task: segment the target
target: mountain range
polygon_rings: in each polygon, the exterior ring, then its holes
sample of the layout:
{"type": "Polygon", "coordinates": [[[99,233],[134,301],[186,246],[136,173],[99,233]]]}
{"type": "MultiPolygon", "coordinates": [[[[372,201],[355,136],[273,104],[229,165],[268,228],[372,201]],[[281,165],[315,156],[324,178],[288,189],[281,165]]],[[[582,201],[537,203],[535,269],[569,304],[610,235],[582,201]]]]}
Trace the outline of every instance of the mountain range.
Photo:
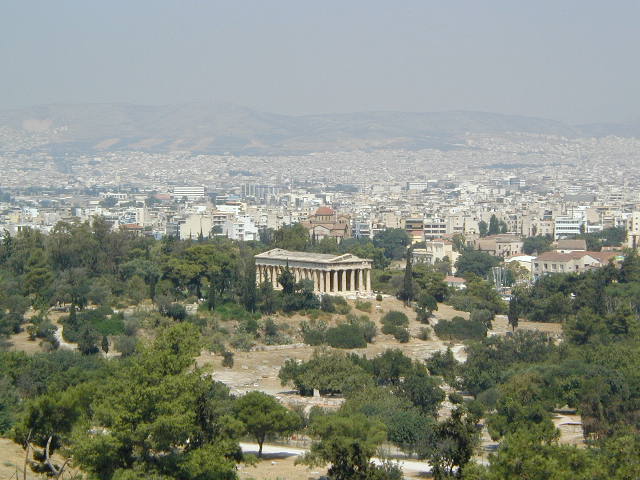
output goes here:
{"type": "Polygon", "coordinates": [[[580,137],[615,135],[629,137],[640,137],[640,123],[573,125],[548,119],[480,112],[459,111],[424,113],[398,112],[372,112],[294,116],[259,112],[248,108],[230,104],[191,103],[171,106],[145,106],[125,104],[55,104],[0,111],[0,127],[6,127],[20,134],[39,137],[38,149],[61,151],[90,152],[121,150],[140,150],[152,152],[187,151],[198,153],[270,154],[296,154],[321,151],[389,149],[453,148],[462,141],[466,133],[499,134],[510,132],[580,137]]]}

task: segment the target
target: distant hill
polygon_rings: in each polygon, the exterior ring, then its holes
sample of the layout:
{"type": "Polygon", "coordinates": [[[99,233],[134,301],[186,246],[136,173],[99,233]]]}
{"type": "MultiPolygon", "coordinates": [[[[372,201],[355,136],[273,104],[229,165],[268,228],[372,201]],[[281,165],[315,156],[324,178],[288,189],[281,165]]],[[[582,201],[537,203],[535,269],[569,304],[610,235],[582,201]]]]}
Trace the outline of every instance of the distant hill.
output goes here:
{"type": "Polygon", "coordinates": [[[293,116],[264,113],[231,104],[193,104],[173,106],[143,106],[123,104],[50,105],[0,111],[0,127],[8,127],[17,133],[38,138],[38,148],[59,151],[84,151],[88,152],[133,149],[155,152],[182,150],[207,153],[264,154],[287,154],[339,150],[401,148],[414,149],[430,147],[449,148],[460,142],[465,133],[494,133],[517,132],[568,136],[620,134],[640,137],[640,125],[598,125],[574,127],[561,122],[545,119],[490,113],[460,111],[432,113],[381,112],[293,116]]]}

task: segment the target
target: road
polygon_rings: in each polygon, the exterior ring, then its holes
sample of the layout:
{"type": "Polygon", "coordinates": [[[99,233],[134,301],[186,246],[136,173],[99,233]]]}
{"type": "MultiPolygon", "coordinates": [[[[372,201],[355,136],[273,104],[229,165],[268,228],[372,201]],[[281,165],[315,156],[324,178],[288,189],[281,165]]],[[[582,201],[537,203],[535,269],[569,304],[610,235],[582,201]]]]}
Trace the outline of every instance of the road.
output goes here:
{"type": "MultiPolygon", "coordinates": [[[[278,445],[273,445],[263,444],[263,454],[280,454],[284,456],[300,456],[307,452],[307,450],[303,449],[278,445]]],[[[426,462],[410,460],[394,460],[393,461],[398,463],[404,472],[421,473],[427,473],[431,471],[431,466],[426,462]]],[[[240,446],[243,452],[248,453],[257,453],[259,448],[257,443],[249,443],[241,442],[240,446]]],[[[375,457],[372,462],[379,464],[383,461],[375,457]]]]}
{"type": "Polygon", "coordinates": [[[62,331],[63,333],[63,326],[56,321],[55,320],[55,324],[57,328],[54,334],[59,344],[59,349],[73,350],[77,350],[78,348],[77,344],[73,343],[66,342],[63,338],[62,331]]]}

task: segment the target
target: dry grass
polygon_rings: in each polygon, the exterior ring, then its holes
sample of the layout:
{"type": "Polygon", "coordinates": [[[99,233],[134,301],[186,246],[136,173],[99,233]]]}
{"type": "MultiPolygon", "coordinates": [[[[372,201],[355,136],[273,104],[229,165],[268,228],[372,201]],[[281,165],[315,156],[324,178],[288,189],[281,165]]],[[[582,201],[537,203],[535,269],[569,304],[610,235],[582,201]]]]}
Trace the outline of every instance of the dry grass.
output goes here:
{"type": "MultiPolygon", "coordinates": [[[[23,480],[24,470],[25,452],[22,447],[11,440],[7,438],[0,437],[0,480],[23,480]]],[[[27,466],[26,477],[27,480],[37,480],[48,478],[44,475],[35,473],[27,466]]],[[[69,478],[80,471],[67,466],[61,477],[62,480],[69,478]]],[[[64,462],[63,458],[56,454],[52,457],[55,464],[60,465],[64,462]]]]}
{"type": "Polygon", "coordinates": [[[251,466],[240,465],[238,471],[239,479],[274,480],[288,480],[317,479],[326,474],[326,468],[312,468],[302,465],[295,465],[296,456],[292,455],[278,454],[269,455],[265,454],[262,460],[255,465],[251,466]]]}

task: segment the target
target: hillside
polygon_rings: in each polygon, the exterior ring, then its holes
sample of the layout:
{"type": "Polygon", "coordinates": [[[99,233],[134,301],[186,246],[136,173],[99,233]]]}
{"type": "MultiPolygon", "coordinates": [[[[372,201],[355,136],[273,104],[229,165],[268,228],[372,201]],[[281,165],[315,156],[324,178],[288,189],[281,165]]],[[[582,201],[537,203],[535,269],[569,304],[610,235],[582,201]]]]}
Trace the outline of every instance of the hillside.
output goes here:
{"type": "Polygon", "coordinates": [[[264,113],[231,104],[201,104],[194,103],[172,106],[142,106],[121,104],[50,105],[0,111],[0,150],[22,150],[34,148],[57,151],[90,152],[133,149],[157,152],[183,150],[206,153],[265,154],[287,154],[337,150],[398,148],[415,149],[432,147],[449,148],[458,143],[466,133],[497,133],[514,132],[559,135],[570,137],[615,134],[634,136],[640,133],[639,125],[591,125],[576,127],[553,120],[491,113],[458,111],[429,113],[379,112],[293,116],[264,113]],[[14,142],[15,138],[24,138],[24,142],[14,142]]]}

